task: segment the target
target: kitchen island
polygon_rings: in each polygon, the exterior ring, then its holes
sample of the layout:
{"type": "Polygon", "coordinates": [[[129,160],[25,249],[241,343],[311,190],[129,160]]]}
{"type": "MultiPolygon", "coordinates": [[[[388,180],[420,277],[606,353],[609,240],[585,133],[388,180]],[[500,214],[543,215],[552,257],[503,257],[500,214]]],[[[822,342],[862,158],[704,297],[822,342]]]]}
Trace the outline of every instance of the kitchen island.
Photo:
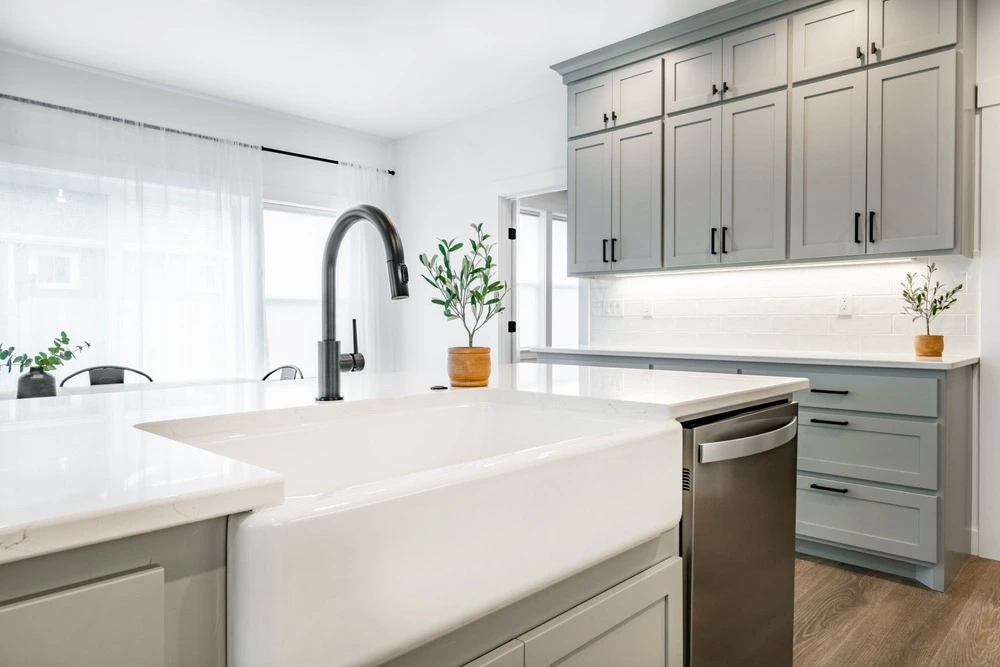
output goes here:
{"type": "MultiPolygon", "coordinates": [[[[7,565],[0,565],[0,636],[6,610],[60,588],[59,599],[65,602],[67,589],[85,588],[88,596],[105,594],[101,583],[119,576],[123,591],[150,589],[155,593],[137,608],[153,618],[151,642],[156,645],[155,627],[161,627],[162,664],[225,664],[225,585],[227,566],[226,516],[247,517],[287,501],[286,479],[277,472],[139,428],[135,424],[246,414],[254,419],[265,418],[268,410],[340,410],[356,402],[429,396],[442,379],[425,373],[352,375],[344,378],[345,404],[314,406],[314,381],[230,384],[0,402],[0,477],[6,481],[0,492],[0,556],[7,565]],[[191,608],[195,600],[209,603],[209,609],[191,608]],[[165,621],[157,626],[157,612],[165,621]]],[[[598,412],[615,413],[615,419],[664,424],[765,402],[807,387],[805,380],[524,364],[497,368],[491,384],[494,389],[519,394],[543,394],[569,406],[579,400],[598,412]]],[[[434,635],[409,637],[392,651],[397,657],[446,637],[437,625],[434,635]]],[[[678,525],[679,503],[676,511],[664,512],[651,529],[667,534],[678,525]]],[[[565,576],[592,573],[610,559],[603,552],[565,576]]],[[[449,620],[449,632],[481,621],[483,613],[449,620]]],[[[545,586],[537,584],[518,592],[522,602],[541,599],[545,586]]],[[[680,442],[665,438],[663,448],[680,463],[680,442]]],[[[656,543],[661,563],[671,553],[669,540],[656,543]]],[[[628,544],[620,556],[632,554],[643,544],[628,544]]],[[[150,621],[134,612],[121,622],[150,621]]],[[[653,535],[642,540],[648,553],[653,535]]],[[[66,641],[87,641],[70,633],[66,641]]],[[[680,497],[679,484],[668,492],[680,497]]],[[[607,590],[607,578],[597,590],[607,590]]],[[[544,582],[554,588],[560,581],[544,582]]]]}

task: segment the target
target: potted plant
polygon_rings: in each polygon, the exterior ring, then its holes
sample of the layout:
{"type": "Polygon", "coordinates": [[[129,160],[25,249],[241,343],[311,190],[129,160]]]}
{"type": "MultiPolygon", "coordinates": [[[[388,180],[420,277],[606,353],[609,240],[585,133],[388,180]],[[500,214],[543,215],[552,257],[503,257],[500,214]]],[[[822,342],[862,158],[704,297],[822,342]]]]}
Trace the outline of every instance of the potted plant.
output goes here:
{"type": "Polygon", "coordinates": [[[944,350],[944,337],[940,335],[931,335],[931,322],[939,315],[947,310],[957,302],[957,293],[965,287],[961,283],[951,289],[944,289],[933,276],[937,269],[935,263],[927,265],[927,272],[921,275],[908,273],[903,284],[904,313],[911,316],[912,321],[924,320],[926,333],[915,335],[914,347],[917,357],[941,357],[944,350]],[[916,284],[919,278],[921,284],[916,284]]]}
{"type": "Polygon", "coordinates": [[[439,297],[433,298],[432,303],[440,307],[448,320],[460,320],[468,336],[468,347],[449,347],[448,368],[451,385],[457,387],[479,387],[487,385],[491,370],[490,347],[474,347],[475,334],[491,319],[505,310],[503,301],[509,289],[507,283],[496,279],[497,267],[491,254],[496,245],[488,243],[490,235],[484,233],[482,223],[470,225],[475,231],[476,239],[469,239],[469,249],[463,256],[456,255],[465,245],[455,240],[439,239],[438,248],[440,255],[420,255],[419,260],[425,270],[424,280],[439,293],[439,297]]]}
{"type": "Polygon", "coordinates": [[[26,398],[52,396],[56,396],[56,387],[55,378],[48,372],[75,358],[77,353],[91,346],[86,340],[83,345],[72,346],[69,338],[65,331],[61,331],[58,337],[54,338],[51,346],[33,355],[25,353],[15,354],[15,347],[0,344],[0,364],[6,367],[8,373],[13,372],[16,365],[18,373],[24,373],[18,380],[17,398],[26,398]],[[24,372],[27,367],[28,373],[24,372]]]}

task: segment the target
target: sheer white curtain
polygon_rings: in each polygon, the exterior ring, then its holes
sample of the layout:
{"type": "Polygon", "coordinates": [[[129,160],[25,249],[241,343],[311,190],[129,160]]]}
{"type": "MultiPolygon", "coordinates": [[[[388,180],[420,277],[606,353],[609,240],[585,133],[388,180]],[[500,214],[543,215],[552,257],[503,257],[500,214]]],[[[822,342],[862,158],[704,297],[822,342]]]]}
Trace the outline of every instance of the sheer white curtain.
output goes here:
{"type": "MultiPolygon", "coordinates": [[[[230,142],[187,136],[114,120],[93,117],[8,99],[0,99],[0,342],[36,352],[64,329],[74,341],[88,340],[93,346],[56,376],[90,365],[105,363],[137,367],[159,381],[261,376],[265,370],[266,350],[263,303],[262,194],[260,150],[230,142]]],[[[16,378],[0,368],[0,388],[10,388],[16,378]]]]}
{"type": "MultiPolygon", "coordinates": [[[[388,283],[385,251],[379,235],[369,223],[359,221],[346,237],[340,252],[338,268],[337,323],[338,338],[342,341],[342,349],[347,352],[351,339],[351,318],[358,319],[360,350],[366,355],[366,370],[372,372],[395,370],[393,343],[390,334],[394,313],[388,283]]],[[[359,204],[373,205],[383,210],[392,218],[393,210],[391,176],[384,170],[342,163],[338,167],[337,200],[339,213],[359,204]]]]}

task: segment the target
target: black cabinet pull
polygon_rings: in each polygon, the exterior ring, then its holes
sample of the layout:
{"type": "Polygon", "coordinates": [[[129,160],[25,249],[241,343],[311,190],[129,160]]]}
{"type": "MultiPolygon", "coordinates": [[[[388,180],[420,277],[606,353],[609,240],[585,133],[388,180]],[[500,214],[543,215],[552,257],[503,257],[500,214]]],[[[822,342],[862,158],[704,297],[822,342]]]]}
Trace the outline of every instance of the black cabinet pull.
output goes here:
{"type": "Polygon", "coordinates": [[[727,82],[723,81],[722,88],[722,90],[721,88],[722,93],[726,93],[729,89],[727,82]]]}
{"type": "Polygon", "coordinates": [[[861,237],[861,213],[857,211],[854,215],[854,229],[855,243],[859,244],[863,243],[863,239],[861,237]]]}
{"type": "Polygon", "coordinates": [[[848,395],[849,391],[847,390],[838,390],[816,389],[810,389],[811,393],[823,394],[842,395],[848,395]]]}
{"type": "Polygon", "coordinates": [[[857,47],[856,56],[857,58],[862,60],[863,62],[864,55],[860,46],[857,47]]]}
{"type": "Polygon", "coordinates": [[[607,251],[608,239],[602,239],[602,259],[605,264],[609,262],[607,255],[607,251]]]}
{"type": "Polygon", "coordinates": [[[721,229],[721,250],[722,254],[728,254],[728,249],[727,251],[726,244],[727,232],[728,228],[724,226],[721,229]]]}
{"type": "Polygon", "coordinates": [[[846,421],[842,421],[828,420],[816,418],[811,418],[810,421],[811,423],[828,425],[843,426],[848,426],[850,422],[846,421]]]}
{"type": "Polygon", "coordinates": [[[872,41],[874,42],[871,42],[871,54],[877,54],[879,50],[876,45],[876,42],[872,41]]]}
{"type": "Polygon", "coordinates": [[[716,237],[718,229],[714,227],[711,230],[711,255],[717,255],[716,246],[716,237]]]}
{"type": "Polygon", "coordinates": [[[876,244],[875,233],[875,221],[876,213],[873,211],[869,211],[869,243],[876,244]]]}
{"type": "Polygon", "coordinates": [[[616,121],[617,119],[617,115],[615,111],[612,111],[612,113],[611,117],[612,121],[616,121]]]}
{"type": "Polygon", "coordinates": [[[848,489],[844,488],[837,488],[829,487],[813,483],[814,484],[810,484],[810,488],[813,489],[827,491],[844,494],[848,493],[848,489]]]}
{"type": "Polygon", "coordinates": [[[603,121],[606,125],[609,121],[609,118],[606,112],[603,115],[603,121]]]}
{"type": "Polygon", "coordinates": [[[611,242],[611,262],[619,261],[616,259],[616,245],[617,239],[612,237],[611,242]]]}
{"type": "Polygon", "coordinates": [[[716,84],[712,83],[712,96],[718,95],[719,91],[719,90],[716,84]]]}

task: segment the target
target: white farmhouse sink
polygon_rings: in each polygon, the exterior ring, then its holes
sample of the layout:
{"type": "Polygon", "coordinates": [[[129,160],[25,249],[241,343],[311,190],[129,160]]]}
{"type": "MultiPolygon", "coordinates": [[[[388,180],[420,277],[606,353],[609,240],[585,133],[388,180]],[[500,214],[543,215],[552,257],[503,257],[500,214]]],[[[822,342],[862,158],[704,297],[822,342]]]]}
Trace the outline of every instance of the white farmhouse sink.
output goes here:
{"type": "Polygon", "coordinates": [[[681,512],[681,437],[679,424],[657,412],[599,400],[482,389],[396,399],[325,404],[301,408],[143,424],[139,428],[285,474],[285,504],[231,519],[229,535],[229,645],[230,665],[376,665],[677,526],[681,512]]]}

